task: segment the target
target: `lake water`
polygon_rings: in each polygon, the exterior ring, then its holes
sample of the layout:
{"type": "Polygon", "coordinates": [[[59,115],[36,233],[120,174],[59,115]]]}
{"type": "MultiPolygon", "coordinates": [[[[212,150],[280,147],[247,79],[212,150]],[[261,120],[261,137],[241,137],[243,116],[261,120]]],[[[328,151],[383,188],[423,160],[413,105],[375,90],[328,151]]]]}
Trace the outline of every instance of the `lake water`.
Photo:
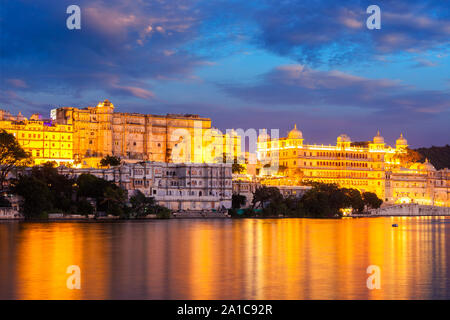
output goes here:
{"type": "Polygon", "coordinates": [[[46,223],[24,222],[0,222],[0,299],[450,299],[450,217],[398,217],[393,218],[370,218],[331,220],[313,219],[169,220],[88,223],[84,222],[58,222],[46,223]],[[65,272],[69,265],[78,265],[81,271],[81,290],[69,290],[65,283],[70,275],[65,272]],[[368,277],[367,268],[372,264],[380,267],[381,289],[368,290],[366,283],[368,277]],[[399,228],[391,227],[396,222],[399,228]]]}

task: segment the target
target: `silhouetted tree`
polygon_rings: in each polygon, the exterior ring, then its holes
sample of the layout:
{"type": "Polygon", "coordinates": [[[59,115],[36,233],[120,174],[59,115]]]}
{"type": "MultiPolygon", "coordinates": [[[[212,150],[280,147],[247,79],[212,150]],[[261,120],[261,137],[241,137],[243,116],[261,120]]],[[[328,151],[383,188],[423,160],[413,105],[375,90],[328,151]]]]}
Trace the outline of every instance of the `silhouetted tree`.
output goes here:
{"type": "Polygon", "coordinates": [[[377,195],[375,193],[369,192],[364,192],[362,195],[362,200],[363,198],[364,205],[370,208],[376,209],[380,207],[383,202],[383,200],[379,199],[377,195]]]}
{"type": "Polygon", "coordinates": [[[232,208],[237,209],[241,208],[241,206],[245,205],[246,201],[246,196],[245,196],[238,194],[233,194],[232,197],[232,208]]]}
{"type": "Polygon", "coordinates": [[[33,176],[20,176],[13,184],[12,189],[13,193],[17,194],[23,198],[21,205],[21,210],[26,218],[34,218],[41,217],[43,213],[47,212],[53,208],[52,203],[52,194],[49,189],[46,183],[40,180],[33,176]]]}
{"type": "Polygon", "coordinates": [[[147,215],[150,214],[151,210],[155,205],[155,201],[153,197],[146,197],[141,191],[137,190],[134,195],[130,197],[130,201],[132,210],[131,214],[136,217],[142,217],[147,215]]]}
{"type": "Polygon", "coordinates": [[[432,163],[434,167],[438,170],[445,168],[450,168],[450,145],[446,145],[441,147],[433,146],[429,148],[422,148],[414,149],[421,155],[420,161],[424,161],[426,157],[432,163]]]}
{"type": "Polygon", "coordinates": [[[24,150],[17,140],[14,135],[9,133],[2,129],[0,132],[0,189],[2,189],[7,176],[13,167],[27,165],[31,163],[31,158],[29,154],[24,150]]]}
{"type": "Polygon", "coordinates": [[[100,164],[103,167],[112,166],[116,166],[120,165],[121,161],[120,157],[112,156],[108,155],[101,159],[100,164]]]}

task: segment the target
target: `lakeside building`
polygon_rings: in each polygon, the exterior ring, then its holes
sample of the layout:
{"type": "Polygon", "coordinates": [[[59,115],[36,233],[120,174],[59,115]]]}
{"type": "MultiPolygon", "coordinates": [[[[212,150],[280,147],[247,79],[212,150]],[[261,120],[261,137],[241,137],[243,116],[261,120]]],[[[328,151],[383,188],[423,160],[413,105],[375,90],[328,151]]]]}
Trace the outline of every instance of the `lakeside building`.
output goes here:
{"type": "Polygon", "coordinates": [[[440,170],[436,170],[430,162],[426,159],[425,163],[415,163],[407,167],[394,168],[390,171],[386,171],[386,196],[388,202],[395,203],[414,203],[424,205],[443,206],[450,207],[450,170],[447,168],[440,170]]]}
{"type": "Polygon", "coordinates": [[[232,189],[232,171],[231,164],[217,164],[175,163],[153,162],[146,161],[137,163],[123,163],[122,165],[105,169],[97,168],[70,168],[62,166],[57,168],[60,174],[72,176],[78,176],[82,174],[91,174],[95,176],[115,183],[128,191],[130,197],[136,189],[148,196],[154,197],[157,203],[177,212],[181,210],[187,211],[218,210],[231,207],[232,189]]]}
{"type": "Polygon", "coordinates": [[[450,206],[450,178],[448,169],[436,170],[428,161],[424,164],[417,163],[410,165],[402,160],[407,153],[408,144],[402,133],[396,141],[395,147],[387,146],[379,131],[372,141],[360,143],[353,143],[348,135],[343,134],[338,137],[336,145],[316,145],[305,144],[302,132],[295,125],[285,138],[273,139],[265,132],[259,135],[257,145],[257,156],[262,166],[260,176],[264,185],[296,185],[306,180],[327,183],[336,183],[341,187],[357,189],[362,192],[373,192],[386,203],[412,203],[427,204],[443,206],[450,206]]]}
{"type": "Polygon", "coordinates": [[[0,128],[14,135],[23,149],[32,156],[35,164],[41,164],[50,161],[55,161],[59,165],[63,164],[68,165],[74,163],[73,154],[73,133],[72,126],[56,123],[50,119],[43,119],[40,115],[36,114],[32,115],[29,120],[20,113],[16,116],[11,115],[8,111],[0,110],[0,128]]]}
{"type": "Polygon", "coordinates": [[[74,138],[73,151],[74,160],[86,167],[96,167],[101,158],[107,155],[117,156],[127,161],[187,162],[196,163],[210,162],[214,163],[223,158],[223,153],[228,153],[228,157],[239,158],[241,150],[241,139],[234,131],[224,135],[217,130],[211,127],[211,119],[191,114],[174,114],[160,115],[114,112],[114,105],[106,99],[95,107],[78,108],[72,107],[63,107],[51,110],[52,118],[56,123],[72,126],[74,138]]]}

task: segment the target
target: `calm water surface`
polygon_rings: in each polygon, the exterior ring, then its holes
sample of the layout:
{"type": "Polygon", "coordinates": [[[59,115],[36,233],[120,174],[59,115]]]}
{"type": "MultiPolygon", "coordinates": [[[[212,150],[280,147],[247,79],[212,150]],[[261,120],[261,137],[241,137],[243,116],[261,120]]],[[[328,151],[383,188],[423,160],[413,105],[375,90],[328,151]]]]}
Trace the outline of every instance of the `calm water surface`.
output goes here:
{"type": "Polygon", "coordinates": [[[329,220],[302,219],[246,220],[179,220],[87,223],[79,222],[40,223],[22,222],[0,222],[0,298],[5,299],[433,299],[450,299],[450,217],[413,217],[408,218],[372,218],[329,220]],[[378,265],[381,269],[381,290],[368,290],[366,286],[367,275],[366,270],[369,265],[378,265]],[[66,268],[70,265],[78,265],[81,269],[81,290],[68,290],[66,268]],[[399,223],[399,228],[393,228],[392,223],[399,223]]]}

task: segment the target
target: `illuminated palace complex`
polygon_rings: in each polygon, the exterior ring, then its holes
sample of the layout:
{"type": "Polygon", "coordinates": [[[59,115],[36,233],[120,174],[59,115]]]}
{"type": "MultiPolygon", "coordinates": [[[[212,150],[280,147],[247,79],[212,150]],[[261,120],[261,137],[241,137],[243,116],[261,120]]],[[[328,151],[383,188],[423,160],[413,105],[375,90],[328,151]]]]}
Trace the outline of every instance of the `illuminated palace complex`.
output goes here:
{"type": "MultiPolygon", "coordinates": [[[[16,117],[0,109],[0,128],[14,134],[24,149],[32,155],[35,165],[51,161],[75,167],[98,167],[100,159],[107,155],[119,156],[123,161],[134,163],[145,161],[168,163],[222,163],[224,158],[241,160],[241,137],[233,130],[224,134],[211,127],[211,119],[189,114],[182,115],[176,114],[159,115],[115,112],[113,104],[106,99],[95,107],[80,108],[64,107],[51,110],[51,119],[43,119],[38,115],[32,115],[28,120],[19,113],[16,117]]],[[[336,183],[341,186],[375,193],[387,203],[414,203],[444,206],[450,206],[450,169],[436,170],[431,163],[407,163],[408,143],[401,134],[394,147],[387,146],[379,131],[372,141],[353,143],[348,135],[343,134],[338,137],[336,145],[317,145],[305,144],[302,132],[295,126],[286,137],[273,139],[265,131],[259,135],[257,143],[257,164],[248,167],[247,178],[235,176],[235,184],[243,182],[280,186],[300,186],[307,180],[329,183],[336,183]],[[258,175],[250,182],[248,178],[256,167],[260,169],[258,175]]]]}
{"type": "Polygon", "coordinates": [[[287,137],[272,140],[266,131],[258,136],[257,151],[257,156],[262,165],[262,176],[267,176],[263,183],[269,185],[287,185],[298,184],[306,180],[338,184],[342,187],[358,189],[363,192],[367,191],[376,193],[380,198],[389,203],[403,203],[412,202],[431,205],[450,206],[450,171],[446,169],[437,171],[429,162],[409,164],[402,160],[407,153],[407,140],[401,135],[397,140],[394,148],[386,145],[383,137],[378,132],[371,142],[359,143],[352,143],[350,137],[344,134],[338,136],[336,145],[305,145],[302,133],[296,126],[289,133],[287,137]]]}
{"type": "Polygon", "coordinates": [[[33,115],[29,120],[20,115],[15,118],[3,110],[0,114],[0,128],[15,134],[22,146],[33,155],[36,164],[48,161],[55,161],[59,164],[74,163],[84,167],[97,166],[101,158],[107,155],[114,155],[131,162],[143,161],[209,163],[222,161],[224,153],[230,157],[239,157],[241,148],[240,139],[234,131],[224,135],[219,131],[211,127],[211,119],[188,114],[184,115],[175,114],[159,115],[114,112],[114,105],[106,99],[95,107],[82,108],[66,107],[52,109],[50,120],[40,120],[38,115],[33,115]]]}

